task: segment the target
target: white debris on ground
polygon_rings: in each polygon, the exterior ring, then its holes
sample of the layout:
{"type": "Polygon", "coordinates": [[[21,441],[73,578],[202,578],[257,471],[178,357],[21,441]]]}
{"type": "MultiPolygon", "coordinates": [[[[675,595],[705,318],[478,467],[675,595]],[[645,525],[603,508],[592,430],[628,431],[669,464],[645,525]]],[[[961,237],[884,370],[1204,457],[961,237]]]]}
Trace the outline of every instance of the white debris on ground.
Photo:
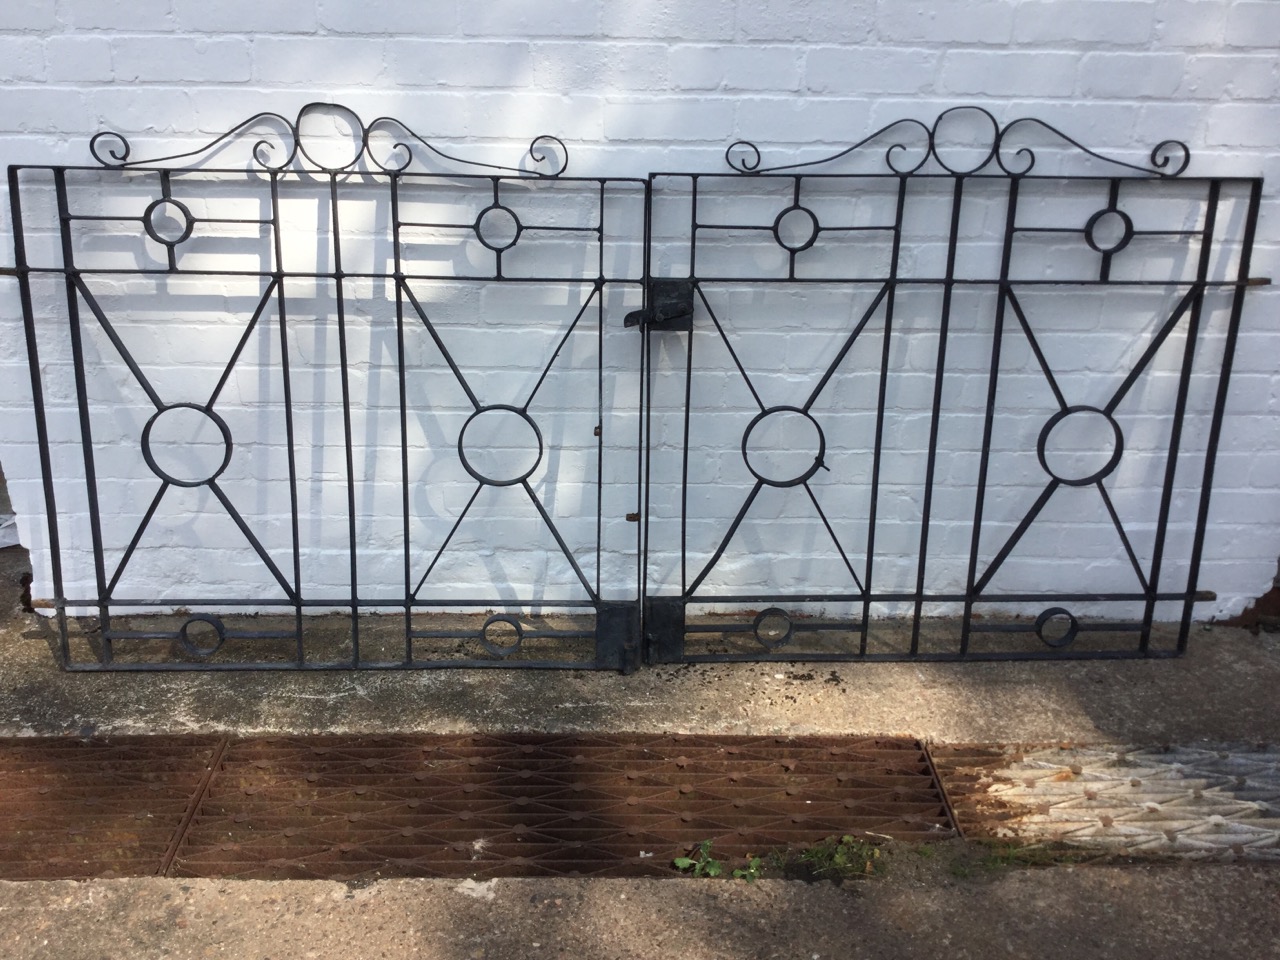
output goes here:
{"type": "Polygon", "coordinates": [[[1065,750],[1054,748],[1024,753],[1021,760],[995,772],[987,796],[1027,811],[1002,824],[1002,833],[1024,840],[1054,841],[1103,849],[1185,856],[1198,859],[1251,859],[1280,860],[1280,746],[1261,745],[1253,747],[1143,749],[1120,747],[1100,747],[1065,750]]]}

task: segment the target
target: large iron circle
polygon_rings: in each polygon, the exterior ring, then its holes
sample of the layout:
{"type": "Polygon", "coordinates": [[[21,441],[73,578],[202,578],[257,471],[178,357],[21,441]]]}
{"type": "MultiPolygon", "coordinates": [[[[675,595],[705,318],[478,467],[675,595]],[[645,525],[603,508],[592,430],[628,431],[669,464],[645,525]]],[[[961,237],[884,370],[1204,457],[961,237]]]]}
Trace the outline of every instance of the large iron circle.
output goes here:
{"type": "Polygon", "coordinates": [[[542,459],[544,451],[543,438],[537,425],[524,410],[510,405],[499,404],[480,408],[468,418],[459,435],[458,454],[463,466],[471,476],[483,484],[498,486],[508,486],[523,482],[536,470],[542,459]],[[495,445],[500,439],[504,445],[495,445]]]}
{"type": "Polygon", "coordinates": [[[815,214],[806,207],[794,205],[783,210],[775,219],[772,229],[776,242],[785,249],[793,253],[805,250],[813,246],[819,233],[819,223],[815,214]]]}
{"type": "Polygon", "coordinates": [[[780,608],[770,607],[759,612],[753,622],[753,632],[758,642],[767,649],[772,650],[787,645],[794,635],[794,623],[789,614],[780,608]]]}
{"type": "Polygon", "coordinates": [[[931,130],[930,137],[934,158],[948,172],[958,175],[973,174],[987,166],[996,155],[1000,134],[999,124],[991,113],[981,107],[969,106],[952,107],[939,114],[931,130]],[[944,126],[961,127],[974,122],[983,130],[981,143],[966,145],[958,139],[958,145],[945,146],[940,142],[944,136],[944,126]],[[978,162],[965,166],[958,162],[965,153],[982,157],[978,162]],[[950,163],[944,155],[944,151],[949,154],[955,152],[958,156],[950,163]],[[986,131],[989,126],[989,136],[986,131]]]}
{"type": "Polygon", "coordinates": [[[743,459],[751,474],[765,484],[777,487],[789,487],[803,484],[822,466],[825,455],[825,437],[817,421],[804,410],[793,406],[778,406],[764,409],[754,417],[744,432],[741,447],[743,459]],[[794,441],[796,433],[804,430],[812,431],[808,443],[796,444],[791,450],[777,449],[776,436],[789,437],[794,441]],[[757,445],[753,451],[753,438],[757,445]]]}
{"type": "Polygon", "coordinates": [[[186,205],[179,201],[171,198],[162,198],[154,201],[147,207],[143,217],[144,230],[151,239],[166,246],[173,247],[185,241],[191,236],[196,220],[186,205]]]}
{"type": "Polygon", "coordinates": [[[144,426],[141,439],[141,450],[148,467],[162,480],[180,487],[197,487],[211,482],[223,473],[229,464],[233,448],[230,430],[225,421],[211,409],[190,403],[179,403],[164,407],[155,413],[144,426]],[[203,446],[213,446],[202,439],[202,434],[207,434],[210,423],[216,429],[221,446],[221,458],[215,467],[210,465],[219,460],[218,455],[200,457],[193,464],[192,453],[200,454],[203,446]],[[185,476],[179,475],[184,467],[188,468],[185,476]]]}
{"type": "Polygon", "coordinates": [[[479,639],[480,645],[488,652],[494,656],[501,658],[509,657],[520,649],[524,635],[522,625],[512,616],[499,614],[489,617],[481,628],[479,639]],[[504,644],[496,640],[493,635],[500,625],[514,629],[514,642],[504,644]]]}
{"type": "Polygon", "coordinates": [[[1126,247],[1134,235],[1134,228],[1131,218],[1124,212],[1115,208],[1105,208],[1092,215],[1085,225],[1085,238],[1088,245],[1097,252],[1106,254],[1118,252],[1126,247]]]}
{"type": "Polygon", "coordinates": [[[1038,637],[1049,647],[1059,649],[1069,646],[1075,639],[1078,633],[1079,627],[1078,621],[1072,613],[1063,607],[1054,607],[1045,610],[1038,616],[1035,622],[1035,631],[1038,637]],[[1052,624],[1058,624],[1065,621],[1066,629],[1061,635],[1047,634],[1046,629],[1052,624]]]}
{"type": "Polygon", "coordinates": [[[495,203],[481,211],[474,225],[475,232],[482,245],[496,252],[504,251],[515,245],[524,229],[517,215],[508,207],[495,203]]]}
{"type": "Polygon", "coordinates": [[[306,105],[300,111],[296,122],[297,146],[306,159],[324,171],[333,172],[349,169],[357,163],[365,150],[367,142],[367,132],[359,116],[347,107],[336,104],[314,102],[306,105]]]}
{"type": "Polygon", "coordinates": [[[1058,481],[1069,486],[1086,486],[1097,482],[1111,473],[1120,462],[1124,450],[1123,435],[1119,426],[1111,415],[1095,407],[1084,405],[1074,405],[1066,408],[1053,415],[1044,425],[1038,438],[1037,451],[1040,463],[1045,472],[1058,481]],[[1060,430],[1083,430],[1086,436],[1104,429],[1101,425],[1094,425],[1099,418],[1110,428],[1110,437],[1103,433],[1096,438],[1098,459],[1107,456],[1100,466],[1091,470],[1087,467],[1074,474],[1065,472],[1061,466],[1055,467],[1050,465],[1050,444],[1054,433],[1060,430]],[[1111,449],[1108,455],[1107,446],[1111,449]]]}
{"type": "Polygon", "coordinates": [[[194,615],[184,622],[178,633],[178,643],[185,652],[192,656],[203,659],[210,657],[218,651],[225,642],[226,638],[225,626],[218,617],[207,615],[194,615]],[[202,645],[191,637],[191,630],[194,625],[206,625],[213,629],[216,639],[211,645],[202,645]]]}

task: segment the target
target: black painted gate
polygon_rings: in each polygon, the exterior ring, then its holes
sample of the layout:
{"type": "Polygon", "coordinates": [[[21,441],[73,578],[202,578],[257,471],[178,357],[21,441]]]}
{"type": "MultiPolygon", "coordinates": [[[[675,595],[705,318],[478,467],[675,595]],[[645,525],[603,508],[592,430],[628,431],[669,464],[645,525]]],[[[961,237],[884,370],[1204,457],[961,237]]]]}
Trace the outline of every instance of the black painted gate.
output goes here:
{"type": "Polygon", "coordinates": [[[641,660],[995,658],[1163,655],[1184,650],[1196,600],[1213,468],[1259,203],[1260,180],[1182,179],[1186,147],[1162,143],[1145,166],[1101,158],[1036,120],[999,125],[975,107],[945,112],[931,127],[905,120],[832,157],[765,169],[754,145],[731,146],[728,173],[653,173],[647,179],[567,177],[564,144],[540,137],[517,169],[459,160],[387,117],[365,124],[344,108],[310,104],[295,120],[260,114],[204,149],[137,163],[120,137],[94,138],[95,167],[10,167],[11,199],[49,530],[49,568],[62,662],[74,670],[490,666],[634,668],[641,660]]]}

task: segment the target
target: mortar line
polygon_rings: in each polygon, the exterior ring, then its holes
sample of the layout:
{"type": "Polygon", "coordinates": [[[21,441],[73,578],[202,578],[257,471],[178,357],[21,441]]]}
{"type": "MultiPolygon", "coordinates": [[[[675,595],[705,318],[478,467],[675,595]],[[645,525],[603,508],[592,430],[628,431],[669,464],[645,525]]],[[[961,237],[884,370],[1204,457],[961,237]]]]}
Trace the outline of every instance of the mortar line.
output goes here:
{"type": "Polygon", "coordinates": [[[207,796],[213,779],[221,763],[231,738],[225,736],[220,738],[215,746],[207,767],[169,844],[157,873],[161,877],[169,877],[173,862],[187,837],[195,818],[207,796]]]}

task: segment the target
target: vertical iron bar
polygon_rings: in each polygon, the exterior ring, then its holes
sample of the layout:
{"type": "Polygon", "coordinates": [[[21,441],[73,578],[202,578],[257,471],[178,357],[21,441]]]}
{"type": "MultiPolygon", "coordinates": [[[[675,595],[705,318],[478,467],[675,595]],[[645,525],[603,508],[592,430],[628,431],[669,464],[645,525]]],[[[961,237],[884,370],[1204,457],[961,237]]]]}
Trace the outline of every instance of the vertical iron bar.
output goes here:
{"type": "Polygon", "coordinates": [[[69,640],[62,569],[61,542],[55,489],[36,330],[21,202],[19,169],[12,165],[9,169],[9,195],[14,236],[15,262],[23,313],[39,458],[49,540],[49,556],[59,637],[59,665],[65,669],[70,663],[69,640]]]}
{"type": "Polygon", "coordinates": [[[864,597],[859,643],[859,656],[865,656],[868,648],[871,602],[870,597],[873,589],[874,559],[879,492],[879,483],[882,460],[884,426],[893,321],[899,270],[902,234],[907,188],[907,175],[898,177],[898,187],[886,305],[877,400],[877,406],[871,477],[871,488],[868,509],[867,542],[863,583],[864,597]]]}
{"type": "Polygon", "coordinates": [[[406,666],[412,662],[414,639],[412,635],[412,562],[407,428],[408,424],[407,399],[407,378],[405,348],[403,278],[399,192],[400,175],[393,172],[389,178],[396,301],[397,364],[400,439],[401,493],[404,594],[404,657],[406,666]]]}
{"type": "MultiPolygon", "coordinates": [[[[1113,251],[1109,250],[1100,254],[1101,259],[1100,264],[1099,279],[1104,282],[1109,281],[1113,256],[1113,251]]],[[[1115,210],[1118,205],[1120,182],[1119,178],[1113,178],[1110,184],[1108,200],[1108,208],[1115,210]]]]}
{"type": "Polygon", "coordinates": [[[922,522],[917,571],[916,594],[911,635],[910,654],[914,656],[918,651],[926,572],[933,489],[937,454],[938,434],[951,306],[953,293],[959,226],[963,198],[964,176],[956,176],[954,182],[946,267],[939,331],[939,337],[930,423],[930,431],[927,455],[925,485],[922,509],[922,522]]]}
{"type": "Polygon", "coordinates": [[[959,653],[962,657],[968,653],[971,632],[973,609],[977,596],[976,586],[989,462],[1000,367],[1003,331],[1007,303],[1011,288],[1009,279],[1013,244],[1015,234],[1020,178],[1014,177],[1009,180],[997,302],[993,326],[991,356],[974,512],[959,653]]]}
{"type": "Polygon", "coordinates": [[[335,295],[340,363],[340,378],[343,412],[344,446],[347,492],[351,618],[352,654],[353,667],[360,663],[358,565],[357,558],[357,530],[352,426],[344,288],[344,275],[341,252],[341,233],[336,173],[328,173],[333,241],[335,295]]]}
{"type": "Polygon", "coordinates": [[[604,483],[603,464],[605,446],[603,421],[604,415],[604,324],[605,272],[604,266],[606,182],[600,179],[598,196],[599,206],[599,215],[596,232],[597,246],[597,281],[597,431],[596,518],[595,584],[597,597],[602,596],[601,572],[603,551],[603,487],[604,483]]]}
{"type": "Polygon", "coordinates": [[[81,447],[85,470],[86,494],[88,504],[102,643],[101,663],[110,663],[113,655],[109,609],[105,601],[106,581],[100,511],[97,488],[90,413],[89,413],[77,283],[79,272],[75,265],[65,169],[57,169],[55,173],[55,189],[59,220],[70,333],[81,437],[81,447]]]}
{"type": "Polygon", "coordinates": [[[1205,219],[1197,268],[1194,300],[1189,311],[1186,340],[1170,439],[1169,451],[1154,544],[1149,596],[1145,606],[1139,645],[1139,651],[1149,653],[1150,636],[1159,586],[1168,521],[1173,495],[1182,428],[1193,369],[1195,347],[1198,336],[1207,278],[1212,250],[1212,240],[1215,228],[1221,181],[1215,179],[1210,182],[1205,219]]]}
{"type": "MultiPolygon", "coordinates": [[[[687,597],[688,584],[687,563],[688,489],[690,421],[691,415],[691,393],[693,365],[693,348],[696,329],[691,320],[687,344],[682,442],[681,504],[680,509],[681,522],[680,543],[681,565],[681,596],[687,597]]],[[[696,175],[691,178],[691,218],[690,281],[696,284],[696,273],[695,264],[698,223],[697,219],[698,179],[696,175]]]]}
{"type": "Polygon", "coordinates": [[[280,172],[272,170],[270,175],[271,209],[277,305],[281,359],[281,373],[285,415],[287,465],[289,477],[291,540],[295,597],[297,601],[294,610],[295,648],[296,663],[301,666],[306,662],[304,649],[300,535],[300,514],[298,500],[298,492],[288,334],[279,189],[280,172]]]}
{"type": "MultiPolygon", "coordinates": [[[[642,323],[640,327],[641,341],[638,391],[639,417],[637,428],[637,509],[640,521],[637,532],[637,600],[640,610],[640,624],[644,661],[648,662],[650,649],[649,634],[651,626],[646,615],[648,591],[648,553],[650,541],[651,470],[652,435],[651,333],[648,324],[642,323]]],[[[641,310],[649,309],[648,280],[651,270],[653,175],[645,180],[643,222],[644,246],[642,257],[641,310]]]]}
{"type": "Polygon", "coordinates": [[[1262,184],[1261,180],[1254,180],[1251,184],[1241,252],[1237,268],[1237,284],[1232,293],[1232,301],[1224,346],[1224,350],[1205,455],[1205,462],[1183,610],[1177,644],[1178,653],[1186,652],[1203,550],[1216,459],[1245,294],[1251,265],[1251,256],[1259,212],[1262,184]]]}

